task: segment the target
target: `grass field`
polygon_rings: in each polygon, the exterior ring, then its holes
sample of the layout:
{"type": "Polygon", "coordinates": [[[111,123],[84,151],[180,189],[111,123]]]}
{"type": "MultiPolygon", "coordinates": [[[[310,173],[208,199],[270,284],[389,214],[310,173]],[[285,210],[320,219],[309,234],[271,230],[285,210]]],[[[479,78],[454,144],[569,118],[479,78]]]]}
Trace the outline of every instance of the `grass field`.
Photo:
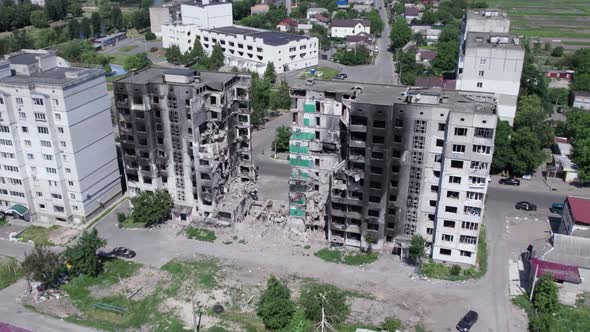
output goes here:
{"type": "Polygon", "coordinates": [[[16,260],[16,259],[12,257],[0,256],[0,290],[10,285],[16,281],[23,276],[23,272],[20,264],[16,260]]]}
{"type": "Polygon", "coordinates": [[[37,245],[48,246],[54,246],[55,244],[49,240],[49,233],[53,231],[57,230],[61,227],[55,225],[48,228],[46,227],[32,225],[26,228],[18,237],[20,241],[25,242],[31,241],[37,245]]]}
{"type": "Polygon", "coordinates": [[[550,39],[568,39],[566,45],[572,48],[576,48],[587,46],[590,41],[590,1],[586,0],[523,0],[519,1],[509,0],[486,0],[487,4],[492,8],[499,8],[507,11],[511,19],[511,32],[521,35],[550,39]]]}

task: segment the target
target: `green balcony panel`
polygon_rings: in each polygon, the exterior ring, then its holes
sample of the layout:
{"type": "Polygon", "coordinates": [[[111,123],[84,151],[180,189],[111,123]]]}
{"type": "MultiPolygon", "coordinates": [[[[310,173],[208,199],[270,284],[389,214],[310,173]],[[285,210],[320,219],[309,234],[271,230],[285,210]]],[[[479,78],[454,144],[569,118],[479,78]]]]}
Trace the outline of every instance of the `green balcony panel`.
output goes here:
{"type": "Polygon", "coordinates": [[[304,211],[300,209],[295,207],[291,207],[290,210],[290,216],[300,217],[304,217],[305,216],[305,212],[304,211]]]}
{"type": "Polygon", "coordinates": [[[316,111],[316,109],[315,104],[305,104],[304,107],[304,112],[307,113],[315,113],[316,111]]]}
{"type": "Polygon", "coordinates": [[[310,119],[304,119],[304,126],[310,126],[310,119]]]}

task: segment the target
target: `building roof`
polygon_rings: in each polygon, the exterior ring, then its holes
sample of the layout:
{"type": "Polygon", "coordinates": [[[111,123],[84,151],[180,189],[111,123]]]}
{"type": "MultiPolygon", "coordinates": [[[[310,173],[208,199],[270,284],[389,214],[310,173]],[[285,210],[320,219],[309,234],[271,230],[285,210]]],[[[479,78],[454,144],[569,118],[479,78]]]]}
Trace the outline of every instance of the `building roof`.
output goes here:
{"type": "Polygon", "coordinates": [[[0,79],[0,84],[38,84],[63,85],[79,81],[84,79],[102,75],[104,75],[104,71],[100,69],[94,68],[61,67],[60,67],[57,67],[43,71],[33,72],[30,76],[20,75],[10,76],[0,79]]]}
{"type": "Polygon", "coordinates": [[[29,65],[38,63],[38,57],[42,54],[26,53],[19,53],[12,56],[7,57],[7,59],[10,63],[14,64],[29,65]]]}
{"type": "Polygon", "coordinates": [[[330,18],[324,16],[320,14],[317,14],[313,16],[313,18],[320,22],[324,23],[328,23],[330,22],[330,18]]]}
{"type": "Polygon", "coordinates": [[[544,254],[541,258],[546,261],[570,265],[580,267],[578,268],[590,269],[590,238],[566,235],[557,233],[553,234],[553,247],[544,254]]]}
{"type": "Polygon", "coordinates": [[[432,88],[436,87],[449,90],[455,90],[456,84],[456,80],[446,80],[441,77],[423,76],[417,76],[416,80],[414,85],[418,87],[428,88],[432,88]]]}
{"type": "Polygon", "coordinates": [[[404,9],[404,14],[406,17],[409,16],[413,17],[416,16],[416,17],[420,15],[420,10],[416,7],[409,7],[404,9]]]}
{"type": "MultiPolygon", "coordinates": [[[[198,72],[192,69],[186,68],[173,68],[152,66],[141,70],[133,72],[131,72],[113,82],[117,83],[148,84],[148,83],[163,84],[164,82],[164,75],[170,75],[187,76],[191,77],[198,76],[200,77],[200,82],[197,81],[186,84],[189,85],[206,85],[214,87],[216,86],[215,82],[219,82],[224,83],[239,75],[234,73],[216,72],[210,72],[206,71],[198,72]]],[[[180,83],[170,83],[173,84],[182,84],[180,83]]]]}
{"type": "Polygon", "coordinates": [[[420,58],[423,60],[433,60],[435,59],[437,55],[437,51],[427,50],[423,49],[419,49],[418,52],[420,54],[420,58]]]}
{"type": "Polygon", "coordinates": [[[336,20],[332,20],[332,27],[354,27],[359,23],[366,27],[370,26],[370,21],[366,19],[334,19],[336,20]]]}
{"type": "Polygon", "coordinates": [[[537,278],[547,273],[551,274],[555,280],[564,281],[577,284],[581,283],[581,279],[578,267],[565,264],[556,263],[550,262],[535,258],[532,258],[532,271],[535,271],[537,278]]]}
{"type": "Polygon", "coordinates": [[[554,143],[559,144],[559,143],[566,144],[570,144],[569,140],[567,139],[569,138],[561,137],[554,137],[554,143]]]}
{"type": "Polygon", "coordinates": [[[29,330],[21,328],[5,323],[0,322],[0,332],[32,332],[29,330]]]}
{"type": "Polygon", "coordinates": [[[471,32],[468,32],[466,40],[466,47],[469,48],[475,47],[482,48],[484,47],[489,48],[496,48],[517,49],[524,50],[519,38],[515,35],[504,33],[471,32]]]}
{"type": "Polygon", "coordinates": [[[221,27],[212,29],[204,30],[221,34],[237,36],[238,35],[243,35],[250,36],[254,38],[261,38],[265,44],[275,46],[288,44],[289,42],[302,40],[305,39],[309,39],[309,37],[293,34],[281,32],[276,32],[239,26],[235,26],[221,27]]]}
{"type": "Polygon", "coordinates": [[[571,196],[567,196],[566,201],[570,208],[571,213],[573,218],[576,223],[581,223],[590,225],[590,198],[586,198],[571,196]]]}
{"type": "Polygon", "coordinates": [[[497,9],[476,9],[474,10],[468,10],[467,13],[467,19],[482,18],[493,20],[495,19],[499,19],[503,20],[507,18],[509,18],[508,17],[507,13],[501,10],[497,9]]]}
{"type": "Polygon", "coordinates": [[[290,18],[286,18],[282,20],[276,25],[279,25],[295,27],[298,25],[298,22],[290,18]]]}
{"type": "Polygon", "coordinates": [[[572,91],[572,93],[574,96],[575,97],[590,97],[590,91],[572,91]]]}
{"type": "Polygon", "coordinates": [[[370,34],[365,32],[362,32],[356,35],[348,35],[346,38],[346,42],[349,43],[356,43],[363,42],[367,43],[373,41],[374,37],[370,34]]]}

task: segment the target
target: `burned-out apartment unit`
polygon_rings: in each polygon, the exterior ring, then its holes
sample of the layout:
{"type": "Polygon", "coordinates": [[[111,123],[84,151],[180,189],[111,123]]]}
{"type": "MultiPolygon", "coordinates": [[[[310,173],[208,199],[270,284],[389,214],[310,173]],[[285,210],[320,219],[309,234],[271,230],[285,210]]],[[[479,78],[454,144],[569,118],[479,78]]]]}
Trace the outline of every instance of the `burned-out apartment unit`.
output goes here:
{"type": "Polygon", "coordinates": [[[439,260],[474,265],[476,261],[477,243],[482,220],[487,182],[493,151],[494,133],[496,125],[495,100],[492,94],[459,92],[436,89],[419,89],[385,85],[314,80],[290,87],[293,100],[292,136],[290,143],[290,223],[303,223],[308,227],[325,229],[329,242],[358,247],[368,247],[398,251],[408,247],[411,237],[417,233],[425,237],[431,248],[432,257],[439,260]]]}
{"type": "Polygon", "coordinates": [[[231,73],[199,72],[189,69],[178,69],[151,67],[129,74],[113,83],[113,88],[125,173],[131,195],[146,190],[166,189],[171,195],[175,202],[174,217],[181,220],[200,218],[211,219],[228,224],[241,220],[255,194],[255,170],[251,159],[249,95],[250,76],[231,73]]]}

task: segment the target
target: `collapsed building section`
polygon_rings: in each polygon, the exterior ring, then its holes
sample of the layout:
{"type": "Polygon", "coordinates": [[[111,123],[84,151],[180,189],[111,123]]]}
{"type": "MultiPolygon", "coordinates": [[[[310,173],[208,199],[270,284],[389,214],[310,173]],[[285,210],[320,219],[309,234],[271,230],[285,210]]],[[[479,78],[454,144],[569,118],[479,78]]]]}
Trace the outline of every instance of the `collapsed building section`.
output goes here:
{"type": "Polygon", "coordinates": [[[189,69],[176,69],[152,67],[129,74],[113,83],[113,88],[126,176],[130,193],[135,196],[139,191],[165,189],[170,193],[175,203],[174,216],[180,220],[192,220],[197,217],[213,219],[229,224],[242,219],[252,200],[256,198],[255,173],[251,155],[249,98],[250,76],[215,72],[199,72],[189,69]]]}
{"type": "Polygon", "coordinates": [[[324,228],[329,241],[362,248],[370,246],[390,251],[399,251],[408,248],[411,237],[417,234],[422,235],[431,247],[433,257],[439,260],[475,264],[480,223],[482,219],[487,182],[493,149],[494,132],[497,120],[493,94],[444,91],[437,89],[413,89],[397,86],[315,80],[290,87],[294,100],[292,135],[290,143],[290,162],[292,169],[290,181],[289,222],[324,228]]]}

